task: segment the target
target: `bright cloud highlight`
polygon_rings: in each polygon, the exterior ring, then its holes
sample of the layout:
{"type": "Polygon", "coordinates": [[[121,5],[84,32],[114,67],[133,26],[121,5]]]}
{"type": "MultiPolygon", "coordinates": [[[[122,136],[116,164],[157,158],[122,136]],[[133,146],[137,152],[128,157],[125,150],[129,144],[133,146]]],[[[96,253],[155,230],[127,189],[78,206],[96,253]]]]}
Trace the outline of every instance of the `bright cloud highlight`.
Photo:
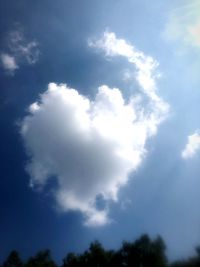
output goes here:
{"type": "Polygon", "coordinates": [[[29,114],[22,120],[21,131],[30,160],[27,165],[27,170],[31,177],[31,186],[43,188],[53,178],[58,184],[54,189],[54,195],[58,205],[63,211],[81,211],[85,218],[84,225],[93,226],[101,226],[111,221],[108,216],[109,210],[109,201],[117,202],[119,189],[126,184],[129,178],[129,174],[137,169],[141,163],[146,153],[146,141],[157,132],[158,126],[168,113],[168,105],[156,94],[156,78],[155,69],[158,64],[151,57],[147,57],[141,52],[136,50],[123,39],[117,39],[114,33],[105,33],[101,39],[89,44],[93,47],[104,50],[107,56],[125,56],[130,63],[136,66],[136,78],[141,87],[140,101],[133,96],[125,100],[119,88],[111,88],[106,85],[100,86],[94,99],[90,99],[64,84],[50,83],[46,92],[41,95],[39,101],[32,104],[29,108],[29,114]],[[105,203],[104,208],[99,208],[97,202],[98,197],[102,198],[105,203]]]}
{"type": "Polygon", "coordinates": [[[193,134],[188,136],[188,141],[186,145],[186,146],[182,152],[182,154],[181,154],[184,159],[188,159],[194,157],[198,152],[200,149],[200,135],[198,131],[197,131],[193,134]]]}
{"type": "Polygon", "coordinates": [[[156,80],[160,75],[156,73],[156,69],[158,66],[158,62],[151,57],[145,55],[123,39],[120,39],[116,37],[115,33],[111,32],[105,32],[101,39],[94,41],[90,41],[89,44],[91,46],[103,50],[108,57],[121,56],[125,57],[129,62],[135,66],[136,70],[135,78],[138,82],[143,92],[151,101],[152,107],[155,111],[152,115],[152,120],[157,123],[163,120],[168,111],[169,107],[157,94],[156,91],[157,91],[156,80]]]}
{"type": "Polygon", "coordinates": [[[18,67],[17,63],[16,62],[14,57],[8,54],[2,53],[0,56],[0,57],[2,64],[3,68],[7,71],[11,73],[13,73],[18,67]]]}

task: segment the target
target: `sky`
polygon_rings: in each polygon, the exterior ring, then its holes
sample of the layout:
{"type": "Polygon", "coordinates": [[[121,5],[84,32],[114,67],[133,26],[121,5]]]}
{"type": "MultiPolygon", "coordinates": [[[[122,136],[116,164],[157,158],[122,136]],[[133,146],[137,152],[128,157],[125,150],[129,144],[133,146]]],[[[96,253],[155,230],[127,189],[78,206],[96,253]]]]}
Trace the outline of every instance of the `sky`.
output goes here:
{"type": "Polygon", "coordinates": [[[200,1],[196,0],[155,1],[151,3],[146,0],[62,0],[24,1],[1,0],[0,5],[0,110],[1,139],[0,162],[1,177],[0,182],[0,261],[4,259],[12,249],[17,249],[24,258],[34,254],[41,249],[50,248],[54,257],[59,262],[69,251],[82,252],[97,238],[106,248],[119,248],[123,240],[131,241],[146,233],[153,237],[161,235],[167,244],[167,254],[170,260],[184,258],[194,254],[195,247],[200,244],[200,214],[199,210],[200,192],[199,167],[200,159],[200,90],[199,62],[200,56],[200,1]]]}

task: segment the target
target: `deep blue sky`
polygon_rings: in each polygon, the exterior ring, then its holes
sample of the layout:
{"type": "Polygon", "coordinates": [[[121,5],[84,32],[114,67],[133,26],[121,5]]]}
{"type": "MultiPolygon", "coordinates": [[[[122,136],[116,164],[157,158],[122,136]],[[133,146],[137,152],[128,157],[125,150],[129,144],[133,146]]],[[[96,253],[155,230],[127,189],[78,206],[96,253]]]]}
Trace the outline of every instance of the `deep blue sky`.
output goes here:
{"type": "Polygon", "coordinates": [[[180,156],[187,142],[187,137],[200,128],[199,114],[200,90],[199,66],[200,48],[197,37],[189,35],[188,26],[195,26],[200,20],[195,11],[199,6],[197,2],[187,5],[187,1],[163,1],[157,0],[152,3],[146,0],[102,0],[61,0],[57,1],[47,0],[24,1],[0,0],[0,53],[14,56],[18,65],[17,69],[10,71],[1,62],[0,81],[0,111],[1,139],[0,162],[0,260],[4,259],[11,249],[17,249],[25,258],[44,248],[50,248],[55,258],[59,260],[69,251],[83,251],[93,239],[98,239],[107,248],[117,248],[123,239],[131,240],[146,232],[152,236],[159,234],[164,238],[168,247],[168,254],[171,259],[192,255],[195,245],[200,244],[200,219],[199,204],[200,198],[199,159],[198,150],[195,156],[187,160],[180,156]],[[25,170],[28,158],[20,132],[19,122],[27,115],[28,106],[39,98],[40,94],[44,93],[49,83],[66,83],[88,97],[95,97],[98,86],[105,84],[111,87],[120,87],[126,97],[139,87],[134,80],[128,84],[121,79],[121,72],[128,67],[126,60],[119,58],[107,59],[102,54],[88,46],[88,38],[98,38],[107,29],[132,44],[145,54],[150,55],[159,62],[159,71],[162,75],[158,82],[159,94],[171,107],[167,118],[158,128],[157,134],[148,140],[146,146],[147,153],[139,168],[131,175],[127,185],[119,191],[119,203],[111,203],[109,216],[115,222],[101,227],[84,227],[82,213],[74,212],[61,213],[57,210],[56,203],[47,187],[42,193],[31,189],[29,185],[30,176],[25,170]],[[23,35],[24,46],[33,41],[37,42],[38,58],[32,65],[20,50],[14,51],[10,44],[10,33],[14,31],[20,31],[23,35]],[[185,19],[187,12],[195,15],[191,18],[185,19]],[[177,31],[171,32],[171,23],[177,31]],[[182,37],[188,34],[188,38],[182,37]]]}

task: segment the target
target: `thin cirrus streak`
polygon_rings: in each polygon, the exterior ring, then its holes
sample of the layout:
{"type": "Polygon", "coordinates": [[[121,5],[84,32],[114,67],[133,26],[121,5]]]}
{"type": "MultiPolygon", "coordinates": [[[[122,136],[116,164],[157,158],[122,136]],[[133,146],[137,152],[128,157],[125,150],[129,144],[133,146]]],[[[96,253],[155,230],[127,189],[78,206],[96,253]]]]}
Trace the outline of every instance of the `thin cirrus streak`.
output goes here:
{"type": "Polygon", "coordinates": [[[122,39],[118,39],[114,33],[105,32],[101,39],[88,43],[92,49],[101,49],[108,57],[121,56],[126,57],[129,63],[134,65],[136,69],[136,78],[141,88],[141,98],[148,98],[148,104],[143,105],[141,101],[137,101],[133,95],[127,100],[124,99],[122,92],[119,88],[111,88],[107,85],[100,86],[93,100],[84,96],[75,89],[70,88],[65,84],[50,83],[46,92],[41,95],[39,101],[29,106],[29,113],[21,122],[21,133],[30,159],[26,167],[31,178],[30,186],[44,188],[51,178],[58,182],[53,192],[58,207],[64,211],[78,211],[82,213],[85,219],[84,224],[88,226],[101,226],[112,221],[109,217],[109,201],[118,202],[118,193],[121,187],[126,185],[130,174],[139,167],[146,153],[146,141],[152,136],[156,134],[158,126],[166,117],[169,111],[169,106],[157,95],[156,78],[156,72],[157,62],[150,57],[146,56],[122,39]],[[103,199],[104,207],[99,208],[97,202],[99,196],[103,199]]]}
{"type": "Polygon", "coordinates": [[[171,12],[168,18],[163,35],[165,39],[175,41],[182,41],[181,44],[183,44],[199,48],[200,46],[200,2],[195,0],[194,0],[189,3],[183,4],[179,6],[171,12]]]}

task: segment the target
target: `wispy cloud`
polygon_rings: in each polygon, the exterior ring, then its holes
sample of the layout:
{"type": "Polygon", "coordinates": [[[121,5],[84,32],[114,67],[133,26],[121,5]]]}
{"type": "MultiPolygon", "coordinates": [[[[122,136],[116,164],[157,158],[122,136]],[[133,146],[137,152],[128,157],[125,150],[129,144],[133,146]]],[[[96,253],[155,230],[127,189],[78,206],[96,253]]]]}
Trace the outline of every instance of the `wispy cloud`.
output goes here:
{"type": "Polygon", "coordinates": [[[188,141],[184,149],[181,154],[184,159],[188,159],[193,157],[199,152],[200,148],[200,136],[199,131],[195,131],[195,133],[192,133],[194,134],[188,136],[188,141]]]}
{"type": "Polygon", "coordinates": [[[158,126],[168,113],[168,105],[156,94],[156,77],[155,70],[158,65],[156,61],[139,51],[122,39],[118,39],[115,34],[106,32],[102,38],[89,44],[94,48],[103,50],[108,57],[122,56],[127,58],[130,63],[136,67],[136,78],[141,87],[141,94],[140,101],[132,96],[125,100],[119,88],[111,88],[107,85],[100,86],[94,99],[90,99],[64,84],[50,83],[46,92],[42,94],[39,101],[32,104],[29,109],[29,114],[22,120],[21,131],[28,152],[30,156],[30,161],[27,165],[27,170],[31,177],[31,186],[44,188],[50,179],[57,180],[57,186],[54,190],[54,195],[59,207],[65,211],[81,211],[85,218],[85,224],[89,226],[99,226],[110,222],[109,215],[109,201],[118,201],[118,193],[121,187],[127,184],[130,173],[136,170],[140,165],[146,153],[146,143],[149,138],[156,134],[158,126]],[[99,195],[104,200],[104,208],[99,208],[97,202],[99,195]]]}
{"type": "Polygon", "coordinates": [[[24,35],[24,33],[22,29],[16,29],[18,30],[11,31],[8,35],[8,44],[10,49],[14,54],[20,61],[24,60],[29,64],[35,64],[38,60],[40,52],[39,51],[38,46],[38,42],[34,41],[36,40],[31,41],[27,40],[24,35]]]}
{"type": "Polygon", "coordinates": [[[192,46],[196,47],[200,47],[200,2],[197,0],[192,0],[188,5],[188,2],[184,4],[181,5],[170,13],[166,26],[164,33],[164,37],[169,40],[176,41],[181,41],[182,43],[183,44],[192,46]]]}
{"type": "Polygon", "coordinates": [[[38,43],[34,40],[35,41],[30,41],[25,38],[24,33],[21,27],[17,27],[17,29],[12,31],[8,33],[7,38],[7,51],[9,52],[2,52],[1,54],[1,58],[2,66],[5,70],[10,72],[10,73],[14,74],[15,70],[19,69],[21,65],[27,64],[32,65],[36,63],[38,61],[40,52],[38,48],[38,43]]]}
{"type": "MultiPolygon", "coordinates": [[[[146,55],[142,52],[138,50],[132,45],[127,42],[123,39],[120,39],[116,37],[115,33],[111,32],[105,32],[100,40],[90,40],[89,43],[90,46],[103,50],[108,57],[121,56],[127,58],[128,61],[136,67],[136,73],[134,77],[138,82],[143,92],[151,101],[151,107],[155,110],[151,115],[154,123],[158,123],[165,118],[165,115],[168,114],[169,107],[157,94],[157,88],[156,81],[159,77],[159,73],[155,72],[158,66],[158,62],[151,57],[146,55]]],[[[129,75],[130,78],[130,72],[129,75]]]]}

